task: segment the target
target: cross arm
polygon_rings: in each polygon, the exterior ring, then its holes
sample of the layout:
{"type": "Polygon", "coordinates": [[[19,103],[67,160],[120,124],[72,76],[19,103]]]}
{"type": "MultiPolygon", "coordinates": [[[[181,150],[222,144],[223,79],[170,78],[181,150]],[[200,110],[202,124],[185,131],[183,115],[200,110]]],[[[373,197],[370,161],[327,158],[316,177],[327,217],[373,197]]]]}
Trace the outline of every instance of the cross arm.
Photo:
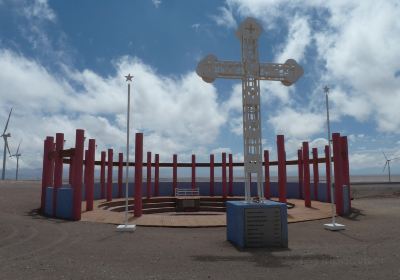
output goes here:
{"type": "Polygon", "coordinates": [[[243,75],[243,71],[242,62],[220,61],[213,55],[209,55],[202,59],[199,63],[196,70],[197,74],[206,82],[211,83],[217,78],[241,79],[242,79],[243,75]]]}
{"type": "Polygon", "coordinates": [[[299,65],[297,63],[294,59],[288,59],[284,64],[268,63],[260,63],[259,78],[261,80],[270,80],[281,81],[285,86],[289,86],[296,82],[304,73],[303,68],[299,65]]]}

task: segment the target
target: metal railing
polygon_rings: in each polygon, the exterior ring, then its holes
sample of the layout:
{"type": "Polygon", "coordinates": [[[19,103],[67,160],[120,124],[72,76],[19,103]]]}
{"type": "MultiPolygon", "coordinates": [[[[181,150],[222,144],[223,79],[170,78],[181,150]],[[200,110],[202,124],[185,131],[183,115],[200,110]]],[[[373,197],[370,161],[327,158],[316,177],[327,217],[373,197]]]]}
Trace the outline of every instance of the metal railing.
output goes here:
{"type": "Polygon", "coordinates": [[[200,195],[199,188],[191,189],[193,188],[188,189],[180,188],[175,188],[175,196],[198,196],[200,195]]]}

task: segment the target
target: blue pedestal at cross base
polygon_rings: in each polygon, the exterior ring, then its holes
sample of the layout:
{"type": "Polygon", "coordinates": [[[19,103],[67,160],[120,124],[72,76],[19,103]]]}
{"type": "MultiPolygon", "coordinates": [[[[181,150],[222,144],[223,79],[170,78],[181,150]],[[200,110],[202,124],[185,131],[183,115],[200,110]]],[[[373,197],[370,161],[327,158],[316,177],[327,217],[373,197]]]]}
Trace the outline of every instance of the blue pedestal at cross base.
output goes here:
{"type": "Polygon", "coordinates": [[[248,203],[244,201],[229,201],[226,203],[227,229],[227,240],[231,242],[235,245],[242,248],[253,247],[280,247],[287,248],[288,246],[287,208],[286,204],[267,200],[259,203],[253,202],[248,203]]]}

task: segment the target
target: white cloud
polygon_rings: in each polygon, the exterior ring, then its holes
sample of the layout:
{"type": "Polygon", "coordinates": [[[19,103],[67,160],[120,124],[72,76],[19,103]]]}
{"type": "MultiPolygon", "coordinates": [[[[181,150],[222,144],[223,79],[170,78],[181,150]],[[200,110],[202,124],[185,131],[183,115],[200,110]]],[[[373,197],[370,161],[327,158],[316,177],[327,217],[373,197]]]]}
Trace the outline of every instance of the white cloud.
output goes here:
{"type": "Polygon", "coordinates": [[[219,7],[218,10],[219,10],[219,14],[215,15],[212,16],[212,19],[218,24],[216,25],[224,26],[228,28],[236,28],[237,26],[237,24],[234,18],[231,10],[225,7],[219,7]]]}
{"type": "Polygon", "coordinates": [[[23,10],[22,8],[23,13],[27,18],[32,19],[37,19],[53,21],[57,18],[53,10],[49,7],[48,2],[47,0],[33,0],[32,2],[24,4],[23,10]]]}
{"type": "Polygon", "coordinates": [[[125,150],[125,122],[127,91],[123,76],[130,72],[135,76],[132,86],[132,126],[135,131],[139,129],[145,133],[145,149],[161,153],[161,157],[169,156],[173,153],[188,153],[194,150],[204,150],[215,141],[221,125],[225,123],[225,116],[220,113],[216,99],[216,91],[213,85],[205,83],[193,72],[176,78],[161,76],[137,58],[124,57],[115,62],[116,75],[106,77],[102,77],[90,70],[67,70],[63,76],[57,76],[50,73],[38,63],[8,50],[0,50],[0,83],[2,87],[0,94],[2,102],[0,115],[1,119],[6,119],[10,107],[15,107],[10,123],[11,143],[24,139],[24,143],[29,146],[21,160],[21,167],[40,166],[43,139],[47,135],[53,135],[57,132],[65,132],[68,146],[73,146],[75,128],[84,128],[88,137],[96,138],[99,150],[112,147],[121,152],[125,150]],[[75,89],[73,85],[80,85],[75,89]]]}
{"type": "Polygon", "coordinates": [[[157,8],[159,8],[160,4],[161,6],[162,1],[160,0],[152,0],[153,5],[157,8]]]}
{"type": "Polygon", "coordinates": [[[289,137],[302,138],[307,138],[317,133],[320,133],[323,128],[324,124],[324,120],[323,116],[318,114],[307,112],[302,112],[294,110],[290,108],[286,107],[281,110],[278,115],[273,116],[268,119],[268,122],[274,127],[276,134],[283,134],[289,137]]]}

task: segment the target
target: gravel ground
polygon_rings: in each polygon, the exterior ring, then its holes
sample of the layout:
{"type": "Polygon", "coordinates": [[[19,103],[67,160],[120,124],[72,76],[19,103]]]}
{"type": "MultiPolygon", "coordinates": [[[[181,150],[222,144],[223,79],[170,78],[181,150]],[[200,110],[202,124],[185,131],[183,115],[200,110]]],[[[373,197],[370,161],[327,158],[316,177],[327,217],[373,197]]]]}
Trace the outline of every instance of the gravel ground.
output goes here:
{"type": "Polygon", "coordinates": [[[112,225],[83,222],[68,222],[44,218],[36,214],[35,209],[39,206],[40,192],[40,185],[30,182],[14,183],[9,182],[0,184],[0,279],[254,279],[400,279],[400,197],[396,191],[384,192],[375,190],[378,186],[362,189],[360,198],[355,197],[353,204],[355,211],[351,217],[338,219],[348,228],[341,232],[330,232],[323,229],[322,224],[330,221],[327,220],[289,224],[289,249],[283,250],[260,249],[246,250],[239,250],[226,241],[225,228],[162,228],[140,227],[133,233],[118,233],[112,225]],[[372,190],[368,196],[368,188],[372,190]]]}

